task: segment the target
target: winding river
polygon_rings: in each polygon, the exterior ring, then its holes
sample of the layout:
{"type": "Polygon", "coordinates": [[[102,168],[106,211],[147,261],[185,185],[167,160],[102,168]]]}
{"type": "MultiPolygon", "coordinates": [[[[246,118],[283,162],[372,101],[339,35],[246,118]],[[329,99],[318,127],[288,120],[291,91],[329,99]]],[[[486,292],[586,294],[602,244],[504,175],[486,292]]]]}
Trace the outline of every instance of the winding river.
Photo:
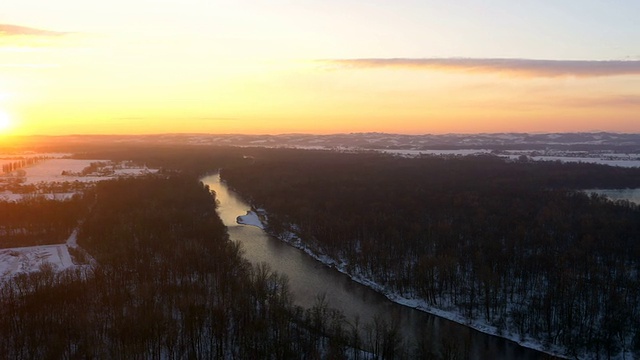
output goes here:
{"type": "Polygon", "coordinates": [[[224,184],[217,174],[200,179],[215,192],[219,203],[218,212],[222,220],[227,227],[231,240],[242,242],[245,258],[254,264],[265,262],[274,270],[288,277],[291,292],[297,305],[308,308],[315,304],[319,295],[324,294],[328,305],[342,311],[351,323],[358,316],[361,327],[367,323],[372,323],[375,317],[381,318],[389,323],[396,322],[407,344],[415,344],[421,339],[427,339],[435,349],[444,344],[468,350],[470,359],[545,359],[551,356],[521,346],[514,342],[494,336],[488,335],[448,320],[392,302],[382,295],[361,284],[354,282],[347,276],[317,261],[301,251],[269,235],[257,227],[237,224],[236,219],[239,215],[245,215],[251,207],[224,184]]]}

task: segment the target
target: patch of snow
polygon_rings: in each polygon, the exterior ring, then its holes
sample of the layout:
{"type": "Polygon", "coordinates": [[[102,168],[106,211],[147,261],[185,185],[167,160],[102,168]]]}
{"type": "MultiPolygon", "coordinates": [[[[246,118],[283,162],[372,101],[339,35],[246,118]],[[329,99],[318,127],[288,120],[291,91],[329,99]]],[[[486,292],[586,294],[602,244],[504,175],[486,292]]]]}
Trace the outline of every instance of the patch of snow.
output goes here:
{"type": "Polygon", "coordinates": [[[574,157],[552,156],[533,156],[531,160],[538,161],[551,161],[570,162],[574,162],[589,163],[606,165],[622,167],[640,167],[640,160],[619,160],[607,159],[588,157],[574,157]]]}
{"type": "Polygon", "coordinates": [[[66,244],[58,245],[46,245],[29,247],[0,249],[0,279],[13,276],[18,274],[31,272],[39,270],[41,265],[45,263],[49,263],[55,266],[56,270],[60,271],[75,266],[72,261],[66,244]]]}
{"type": "Polygon", "coordinates": [[[626,200],[633,203],[640,205],[640,189],[589,189],[583,191],[589,194],[590,193],[594,193],[605,196],[611,200],[615,201],[620,200],[626,200]]]}
{"type": "Polygon", "coordinates": [[[48,200],[55,200],[62,201],[71,199],[75,195],[80,193],[74,192],[57,193],[33,194],[15,194],[9,191],[0,192],[0,201],[13,202],[18,202],[27,198],[36,196],[37,197],[42,197],[48,200]]]}
{"type": "Polygon", "coordinates": [[[56,271],[61,271],[72,268],[92,266],[96,263],[94,259],[78,246],[77,241],[77,228],[71,234],[64,244],[45,245],[26,247],[20,247],[0,249],[0,282],[4,279],[12,277],[21,273],[26,273],[39,271],[42,265],[46,263],[53,265],[56,271]],[[88,260],[89,265],[77,265],[73,263],[72,258],[69,252],[70,248],[83,252],[88,260]]]}
{"type": "Polygon", "coordinates": [[[126,168],[122,169],[115,169],[114,171],[114,175],[119,176],[135,176],[145,174],[153,173],[157,173],[158,171],[157,169],[139,168],[126,168]]]}
{"type": "Polygon", "coordinates": [[[265,228],[259,216],[256,212],[252,211],[247,211],[247,215],[238,216],[237,219],[237,223],[239,224],[246,225],[255,226],[261,229],[265,228]]]}
{"type": "Polygon", "coordinates": [[[379,151],[390,154],[399,155],[409,156],[430,155],[457,155],[462,156],[482,154],[487,154],[492,152],[492,150],[484,149],[468,149],[446,150],[423,150],[401,149],[387,149],[379,151]]]}
{"type": "Polygon", "coordinates": [[[48,183],[51,182],[63,182],[67,181],[72,182],[74,181],[87,182],[97,181],[91,177],[67,176],[61,175],[62,171],[66,171],[75,173],[79,173],[93,162],[97,162],[97,160],[56,159],[50,159],[22,169],[26,172],[24,185],[35,184],[42,182],[48,183]]]}

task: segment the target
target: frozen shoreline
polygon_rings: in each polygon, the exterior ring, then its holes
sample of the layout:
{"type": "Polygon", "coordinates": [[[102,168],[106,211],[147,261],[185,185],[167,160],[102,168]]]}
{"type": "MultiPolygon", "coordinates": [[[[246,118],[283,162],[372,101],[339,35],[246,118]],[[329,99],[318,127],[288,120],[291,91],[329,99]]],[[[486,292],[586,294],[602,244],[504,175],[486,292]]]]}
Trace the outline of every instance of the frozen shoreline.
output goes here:
{"type": "MultiPolygon", "coordinates": [[[[293,231],[288,231],[280,236],[270,233],[268,234],[300,250],[325,265],[333,268],[346,275],[354,281],[367,287],[381,294],[394,303],[412,308],[458,323],[483,333],[512,341],[524,347],[561,358],[569,358],[563,349],[557,346],[546,348],[544,344],[529,337],[523,338],[517,334],[509,333],[500,334],[497,328],[483,321],[468,319],[455,310],[446,310],[432,307],[423,300],[408,298],[387,288],[380,284],[367,278],[361,274],[348,272],[346,262],[336,260],[324,254],[315,251],[304,243],[293,231]]],[[[263,209],[247,211],[246,215],[237,216],[237,224],[255,226],[266,231],[267,215],[263,209]]]]}

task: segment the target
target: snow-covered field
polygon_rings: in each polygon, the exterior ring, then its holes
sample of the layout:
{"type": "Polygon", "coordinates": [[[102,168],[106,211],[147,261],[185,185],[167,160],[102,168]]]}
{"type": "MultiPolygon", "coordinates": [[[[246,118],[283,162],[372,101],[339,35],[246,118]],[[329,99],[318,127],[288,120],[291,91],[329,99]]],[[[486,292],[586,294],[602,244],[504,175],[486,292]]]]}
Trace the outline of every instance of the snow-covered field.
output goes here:
{"type": "Polygon", "coordinates": [[[382,152],[397,155],[412,157],[423,155],[433,155],[464,156],[471,155],[486,154],[491,153],[491,150],[481,149],[470,149],[448,150],[431,150],[393,149],[386,149],[380,151],[382,152]]]}
{"type": "MultiPolygon", "coordinates": [[[[504,151],[495,155],[506,159],[515,160],[523,155],[527,156],[529,160],[536,161],[559,161],[564,163],[573,162],[590,163],[622,167],[640,167],[640,154],[596,153],[591,154],[583,152],[578,153],[569,151],[565,152],[554,152],[551,154],[541,154],[537,151],[532,150],[528,151],[504,151]]],[[[394,150],[386,149],[381,152],[408,157],[416,157],[421,155],[452,156],[485,155],[495,153],[491,150],[483,149],[432,150],[424,150],[398,149],[394,150]]]]}
{"type": "MultiPolygon", "coordinates": [[[[85,186],[97,182],[125,176],[138,176],[159,171],[142,166],[138,166],[128,163],[115,163],[103,160],[96,160],[72,159],[68,158],[69,154],[34,154],[33,158],[37,155],[50,157],[35,164],[26,166],[15,170],[10,173],[0,175],[0,201],[18,201],[27,196],[42,196],[48,199],[63,200],[70,198],[85,186]],[[7,187],[11,184],[18,184],[22,186],[35,186],[37,190],[31,194],[14,193],[7,187]],[[73,186],[67,185],[66,190],[51,192],[51,184],[72,184],[73,186]]],[[[17,157],[8,157],[0,155],[0,162],[10,163],[20,159],[17,157]]]]}
{"type": "Polygon", "coordinates": [[[626,200],[633,203],[640,205],[640,189],[588,189],[583,192],[590,193],[595,193],[606,196],[608,198],[614,201],[621,200],[626,200]]]}
{"type": "MultiPolygon", "coordinates": [[[[35,164],[26,166],[7,174],[0,175],[0,201],[19,201],[26,198],[35,196],[55,200],[67,200],[87,187],[69,186],[67,190],[61,191],[63,187],[54,185],[68,183],[90,185],[94,182],[112,179],[124,176],[137,176],[158,171],[126,163],[113,163],[102,160],[80,160],[67,158],[69,154],[31,154],[16,156],[0,155],[0,165],[7,163],[13,163],[21,158],[41,156],[49,158],[35,164]],[[35,191],[28,193],[13,193],[8,187],[15,186],[14,182],[21,186],[31,186],[35,191]],[[94,171],[89,172],[85,170],[93,164],[100,163],[100,166],[93,166],[94,171]]],[[[49,245],[0,249],[0,280],[22,273],[27,273],[39,270],[43,264],[49,263],[58,271],[74,267],[91,265],[75,265],[68,249],[74,249],[83,254],[90,264],[94,261],[77,244],[76,237],[78,232],[74,231],[70,236],[65,244],[49,245]]]]}
{"type": "Polygon", "coordinates": [[[90,174],[86,176],[79,175],[82,171],[92,163],[105,162],[97,160],[59,159],[50,159],[30,167],[24,168],[26,180],[25,185],[42,183],[59,182],[93,182],[111,179],[121,176],[130,175],[138,175],[154,171],[144,167],[113,169],[114,173],[106,176],[90,174]],[[73,175],[62,175],[63,171],[68,174],[75,174],[73,175]]]}
{"type": "MultiPolygon", "coordinates": [[[[81,266],[85,267],[90,265],[78,265],[73,262],[68,249],[76,249],[82,251],[77,244],[77,231],[75,229],[64,244],[10,248],[0,249],[0,281],[7,278],[23,273],[27,273],[40,270],[41,266],[46,263],[53,265],[54,269],[58,271],[81,266]]],[[[90,264],[95,260],[89,259],[90,264]]]]}
{"type": "Polygon", "coordinates": [[[22,273],[37,271],[43,263],[49,263],[55,266],[57,270],[63,270],[74,265],[72,261],[66,244],[60,245],[51,245],[28,247],[18,248],[0,249],[0,279],[22,273]]]}
{"type": "Polygon", "coordinates": [[[535,161],[558,161],[566,163],[567,162],[573,162],[590,163],[606,165],[622,167],[640,167],[640,160],[613,159],[609,158],[595,157],[579,157],[557,156],[534,156],[530,158],[535,161]]]}

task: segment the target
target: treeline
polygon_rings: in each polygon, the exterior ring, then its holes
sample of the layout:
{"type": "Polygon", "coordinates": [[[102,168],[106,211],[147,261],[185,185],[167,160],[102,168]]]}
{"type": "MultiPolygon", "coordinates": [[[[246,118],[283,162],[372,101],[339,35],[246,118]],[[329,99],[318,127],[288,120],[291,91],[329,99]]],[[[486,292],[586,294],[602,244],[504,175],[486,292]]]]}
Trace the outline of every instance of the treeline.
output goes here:
{"type": "Polygon", "coordinates": [[[22,168],[28,166],[36,164],[44,160],[48,159],[48,157],[43,156],[34,157],[26,158],[6,163],[2,165],[2,173],[6,174],[22,168]]]}
{"type": "Polygon", "coordinates": [[[222,178],[257,206],[267,209],[270,232],[282,236],[293,231],[312,249],[329,255],[346,266],[348,272],[365,276],[409,298],[421,298],[431,306],[459,312],[471,320],[481,320],[493,325],[500,334],[516,333],[522,338],[532,338],[545,344],[563,346],[569,356],[611,356],[623,352],[640,352],[640,211],[637,206],[624,201],[614,203],[602,197],[582,193],[573,189],[595,188],[640,187],[640,170],[585,164],[563,164],[556,162],[508,162],[489,156],[443,158],[429,157],[409,159],[376,154],[344,154],[328,152],[283,150],[246,150],[253,159],[244,164],[223,169],[222,178]]]}
{"type": "Polygon", "coordinates": [[[25,196],[21,201],[13,202],[0,201],[0,248],[32,246],[63,243],[77,225],[85,206],[81,196],[62,201],[49,200],[41,196],[25,196]]]}
{"type": "Polygon", "coordinates": [[[19,275],[0,283],[0,353],[4,358],[29,359],[93,358],[126,359],[283,359],[400,358],[398,330],[383,323],[377,323],[368,330],[369,338],[362,340],[357,335],[362,328],[349,327],[341,312],[329,309],[321,297],[312,309],[304,310],[293,305],[286,278],[274,273],[266,265],[252,266],[242,258],[242,246],[229,240],[224,226],[216,214],[214,198],[208,188],[189,177],[175,176],[164,178],[150,176],[146,178],[117,180],[99,183],[92,195],[95,201],[79,232],[78,243],[97,260],[97,266],[56,273],[49,265],[40,272],[19,275]],[[358,349],[371,348],[368,354],[358,349]]]}
{"type": "Polygon", "coordinates": [[[243,149],[239,148],[204,145],[174,144],[147,144],[125,143],[120,144],[106,143],[100,144],[85,144],[78,146],[56,148],[57,151],[74,150],[74,158],[83,159],[104,159],[118,162],[125,161],[147,166],[150,168],[159,169],[163,172],[179,171],[185,175],[198,176],[212,172],[221,167],[232,166],[242,159],[243,149]]]}

